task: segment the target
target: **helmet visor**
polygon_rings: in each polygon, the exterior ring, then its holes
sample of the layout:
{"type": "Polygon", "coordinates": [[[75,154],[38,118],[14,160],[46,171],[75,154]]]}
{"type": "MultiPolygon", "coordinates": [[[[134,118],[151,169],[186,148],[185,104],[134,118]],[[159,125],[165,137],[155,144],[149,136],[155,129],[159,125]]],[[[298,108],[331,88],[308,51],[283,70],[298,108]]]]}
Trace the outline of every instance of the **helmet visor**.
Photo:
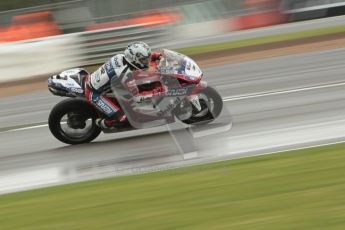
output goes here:
{"type": "Polygon", "coordinates": [[[151,55],[147,56],[149,57],[143,57],[139,58],[139,61],[144,68],[148,68],[150,64],[151,60],[151,55]]]}

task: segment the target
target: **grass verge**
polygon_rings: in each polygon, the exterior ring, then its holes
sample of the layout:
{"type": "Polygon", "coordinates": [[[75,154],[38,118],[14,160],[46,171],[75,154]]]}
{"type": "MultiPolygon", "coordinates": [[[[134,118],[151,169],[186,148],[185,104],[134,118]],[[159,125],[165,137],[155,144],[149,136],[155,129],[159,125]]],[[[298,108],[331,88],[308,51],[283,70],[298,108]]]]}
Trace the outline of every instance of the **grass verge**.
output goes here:
{"type": "Polygon", "coordinates": [[[185,48],[177,49],[177,51],[187,55],[194,55],[203,53],[214,52],[224,50],[244,47],[260,45],[279,42],[289,41],[298,39],[315,37],[320,36],[329,35],[338,33],[345,32],[345,26],[337,26],[335,27],[323,28],[319,29],[309,30],[300,32],[296,32],[283,34],[267,36],[254,38],[228,42],[215,44],[203,45],[185,48]]]}
{"type": "Polygon", "coordinates": [[[111,229],[243,229],[314,229],[344,229],[345,221],[345,144],[329,146],[229,161],[140,175],[107,179],[30,191],[0,196],[0,217],[1,229],[111,229]]]}

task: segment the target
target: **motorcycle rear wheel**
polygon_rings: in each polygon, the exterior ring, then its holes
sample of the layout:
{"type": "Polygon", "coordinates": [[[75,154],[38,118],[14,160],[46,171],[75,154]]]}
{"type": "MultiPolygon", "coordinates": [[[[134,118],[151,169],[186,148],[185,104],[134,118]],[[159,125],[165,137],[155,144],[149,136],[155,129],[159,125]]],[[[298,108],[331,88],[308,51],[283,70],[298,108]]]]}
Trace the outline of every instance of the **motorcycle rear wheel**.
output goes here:
{"type": "Polygon", "coordinates": [[[71,145],[86,143],[90,142],[100,135],[101,129],[94,123],[98,116],[96,112],[93,107],[84,100],[78,99],[72,98],[74,99],[67,99],[60,102],[54,107],[50,113],[48,121],[50,132],[59,140],[67,144],[73,144],[71,145]]]}

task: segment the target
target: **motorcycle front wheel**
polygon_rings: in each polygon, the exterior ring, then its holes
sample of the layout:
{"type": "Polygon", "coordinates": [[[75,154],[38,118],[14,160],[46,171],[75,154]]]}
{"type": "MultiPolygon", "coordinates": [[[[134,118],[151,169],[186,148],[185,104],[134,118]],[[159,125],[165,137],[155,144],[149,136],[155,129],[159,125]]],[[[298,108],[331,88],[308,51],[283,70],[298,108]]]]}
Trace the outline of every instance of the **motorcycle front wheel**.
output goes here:
{"type": "Polygon", "coordinates": [[[98,116],[96,112],[92,106],[82,99],[67,99],[60,102],[54,107],[50,113],[48,121],[50,132],[59,140],[67,144],[73,144],[71,145],[86,143],[90,142],[96,138],[100,133],[101,129],[94,123],[98,116]]]}
{"type": "Polygon", "coordinates": [[[195,125],[202,124],[206,124],[211,122],[215,120],[220,114],[223,108],[223,102],[221,97],[217,91],[213,88],[212,87],[208,87],[198,93],[199,101],[201,106],[201,110],[199,111],[191,102],[187,108],[187,112],[185,113],[189,113],[188,117],[187,119],[183,119],[182,117],[177,116],[181,121],[187,124],[191,124],[195,125]]]}

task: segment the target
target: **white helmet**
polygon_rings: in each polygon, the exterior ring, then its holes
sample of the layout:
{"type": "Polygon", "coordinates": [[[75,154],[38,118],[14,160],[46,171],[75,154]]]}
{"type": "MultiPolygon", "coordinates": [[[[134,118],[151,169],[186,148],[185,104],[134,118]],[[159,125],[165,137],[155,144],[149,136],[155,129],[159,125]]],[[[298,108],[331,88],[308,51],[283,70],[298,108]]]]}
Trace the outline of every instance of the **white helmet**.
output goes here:
{"type": "Polygon", "coordinates": [[[125,49],[124,54],[125,59],[129,64],[138,69],[144,69],[148,68],[151,60],[151,49],[146,43],[142,42],[134,42],[134,43],[127,45],[129,46],[125,49]]]}

